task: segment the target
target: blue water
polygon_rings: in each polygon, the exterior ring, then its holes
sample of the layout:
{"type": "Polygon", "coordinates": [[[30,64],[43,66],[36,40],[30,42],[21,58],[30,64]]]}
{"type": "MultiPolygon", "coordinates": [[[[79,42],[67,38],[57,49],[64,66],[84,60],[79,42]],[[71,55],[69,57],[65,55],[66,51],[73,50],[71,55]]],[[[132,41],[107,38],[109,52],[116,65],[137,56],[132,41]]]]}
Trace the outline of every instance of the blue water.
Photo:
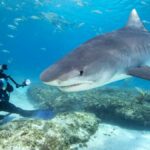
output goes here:
{"type": "MultiPolygon", "coordinates": [[[[9,69],[7,72],[19,82],[23,81],[26,78],[30,78],[33,83],[39,80],[39,76],[43,69],[56,62],[82,43],[95,36],[116,30],[126,25],[130,12],[134,7],[137,11],[146,28],[150,31],[150,0],[80,0],[0,0],[0,64],[8,64],[9,69]]],[[[128,87],[138,87],[146,89],[150,89],[150,81],[136,78],[131,78],[126,80],[113,83],[113,86],[128,87]]],[[[47,119],[52,118],[54,114],[50,111],[38,111],[37,118],[47,119]]],[[[129,138],[134,145],[138,140],[142,142],[141,133],[134,137],[136,142],[129,138]]],[[[106,140],[106,149],[113,144],[106,140]]],[[[118,143],[122,144],[120,141],[122,134],[121,135],[116,143],[118,150],[118,143]]],[[[10,117],[5,119],[4,123],[14,119],[10,117]]],[[[129,142],[124,144],[127,148],[129,142]]],[[[146,143],[150,143],[148,137],[146,143]]]]}
{"type": "Polygon", "coordinates": [[[55,62],[71,51],[80,44],[89,39],[97,35],[112,31],[122,27],[126,25],[130,11],[134,8],[136,8],[146,28],[150,30],[150,0],[133,0],[135,1],[127,0],[93,0],[34,0],[1,0],[0,3],[0,64],[5,63],[9,64],[9,72],[15,76],[21,78],[29,77],[32,79],[39,80],[39,75],[42,70],[46,67],[55,62]]]}

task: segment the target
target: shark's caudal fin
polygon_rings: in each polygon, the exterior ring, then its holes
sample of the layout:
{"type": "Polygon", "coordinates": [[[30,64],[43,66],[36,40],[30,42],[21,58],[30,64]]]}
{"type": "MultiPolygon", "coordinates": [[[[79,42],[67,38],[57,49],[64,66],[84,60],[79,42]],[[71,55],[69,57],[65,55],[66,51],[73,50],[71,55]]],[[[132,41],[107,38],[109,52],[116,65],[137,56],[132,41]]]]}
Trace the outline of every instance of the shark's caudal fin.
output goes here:
{"type": "Polygon", "coordinates": [[[130,14],[127,25],[125,26],[128,27],[137,28],[142,30],[146,30],[141,20],[140,19],[140,18],[136,10],[137,9],[133,9],[130,14]]]}

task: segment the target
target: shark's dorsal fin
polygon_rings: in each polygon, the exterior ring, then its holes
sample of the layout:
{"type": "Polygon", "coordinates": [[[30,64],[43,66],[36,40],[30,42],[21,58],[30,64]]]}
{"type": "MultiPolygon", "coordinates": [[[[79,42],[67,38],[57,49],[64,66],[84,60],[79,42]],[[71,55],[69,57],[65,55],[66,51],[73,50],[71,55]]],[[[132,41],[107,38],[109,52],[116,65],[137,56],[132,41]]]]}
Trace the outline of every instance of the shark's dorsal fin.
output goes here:
{"type": "Polygon", "coordinates": [[[141,20],[140,19],[140,18],[136,10],[137,9],[133,9],[130,14],[127,25],[127,27],[138,28],[139,29],[146,30],[141,20]]]}

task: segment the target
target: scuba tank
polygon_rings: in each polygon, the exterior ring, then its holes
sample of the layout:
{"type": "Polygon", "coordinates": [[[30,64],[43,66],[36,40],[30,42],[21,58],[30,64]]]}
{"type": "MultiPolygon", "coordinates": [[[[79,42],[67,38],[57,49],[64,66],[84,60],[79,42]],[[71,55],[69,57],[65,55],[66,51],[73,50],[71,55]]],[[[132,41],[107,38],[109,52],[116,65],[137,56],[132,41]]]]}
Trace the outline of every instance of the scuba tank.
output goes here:
{"type": "Polygon", "coordinates": [[[7,82],[6,79],[2,78],[0,80],[0,89],[5,90],[6,90],[7,86],[7,82]]]}

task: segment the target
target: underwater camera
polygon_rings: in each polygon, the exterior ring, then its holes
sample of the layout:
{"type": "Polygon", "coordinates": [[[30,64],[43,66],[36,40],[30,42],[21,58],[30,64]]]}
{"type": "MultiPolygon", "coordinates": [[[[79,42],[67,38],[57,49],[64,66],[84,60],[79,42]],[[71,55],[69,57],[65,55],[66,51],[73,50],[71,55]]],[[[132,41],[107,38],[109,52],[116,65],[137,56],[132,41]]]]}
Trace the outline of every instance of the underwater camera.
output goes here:
{"type": "Polygon", "coordinates": [[[4,73],[3,72],[3,71],[8,69],[8,66],[6,64],[2,64],[1,66],[0,64],[0,79],[1,77],[0,81],[1,79],[0,83],[2,87],[3,85],[6,89],[7,82],[9,78],[16,86],[16,88],[23,87],[27,86],[31,84],[31,81],[28,79],[25,80],[21,83],[23,84],[18,84],[12,77],[4,73]]]}
{"type": "Polygon", "coordinates": [[[27,86],[29,86],[31,83],[30,79],[27,79],[24,81],[23,82],[21,85],[22,87],[27,86]]]}

